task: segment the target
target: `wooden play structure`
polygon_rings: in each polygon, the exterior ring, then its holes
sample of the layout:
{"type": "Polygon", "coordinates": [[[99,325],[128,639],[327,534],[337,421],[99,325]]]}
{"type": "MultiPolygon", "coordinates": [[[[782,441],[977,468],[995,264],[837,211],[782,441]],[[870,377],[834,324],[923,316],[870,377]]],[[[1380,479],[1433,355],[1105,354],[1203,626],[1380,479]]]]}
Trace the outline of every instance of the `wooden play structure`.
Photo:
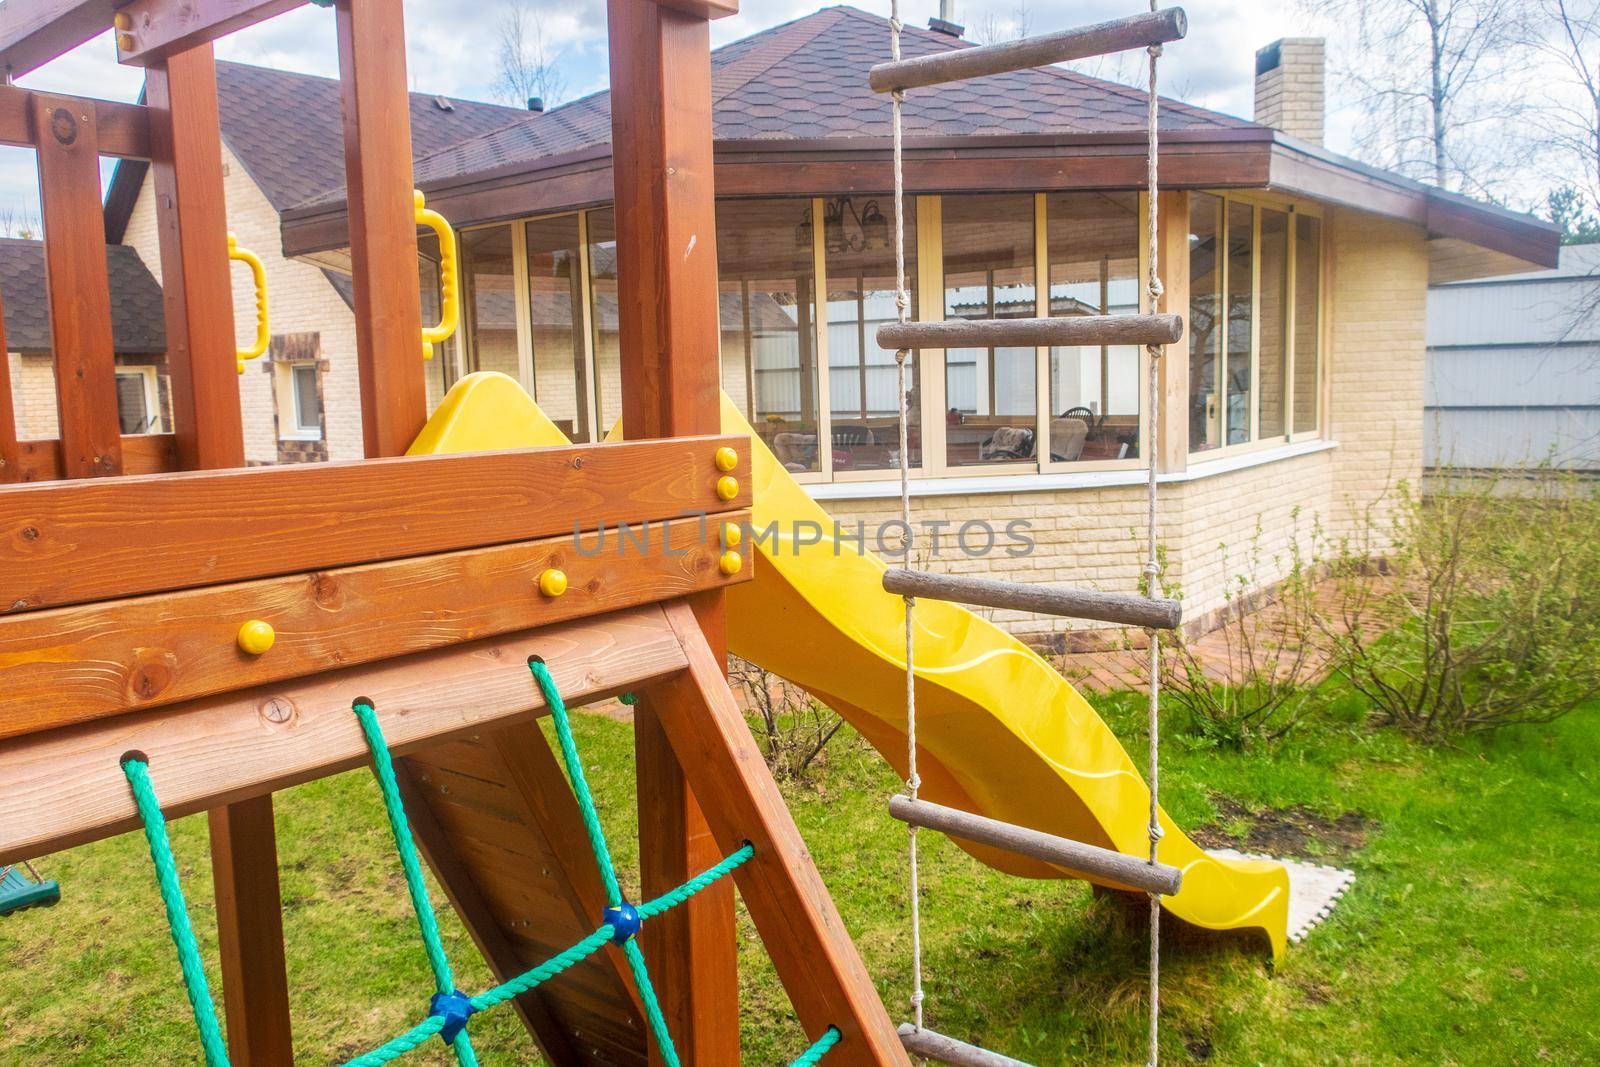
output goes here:
{"type": "MultiPolygon", "coordinates": [[[[719,434],[718,308],[712,178],[710,19],[736,12],[735,0],[608,0],[624,442],[486,451],[440,446],[426,410],[423,358],[455,325],[454,237],[413,188],[401,0],[332,0],[340,63],[365,462],[245,469],[237,373],[271,340],[260,264],[226,232],[212,40],[298,5],[295,0],[10,0],[0,7],[0,56],[15,77],[112,27],[121,61],[146,68],[146,102],[132,106],[0,87],[0,141],[37,151],[61,439],[17,442],[6,375],[0,375],[0,482],[0,535],[0,866],[140,827],[146,836],[207,1062],[262,1066],[293,1062],[271,794],[287,786],[368,764],[374,768],[436,988],[417,997],[417,1025],[352,1062],[377,1067],[437,1036],[472,1065],[470,1016],[509,1003],[552,1063],[725,1065],[740,1060],[732,887],[737,885],[805,1032],[795,1064],[909,1064],[908,1051],[958,1065],[1017,1063],[922,1026],[920,957],[910,1025],[895,1031],[726,686],[724,592],[750,580],[756,553],[745,537],[762,447],[746,433],[719,434]],[[119,437],[98,167],[101,154],[150,160],[155,183],[175,432],[167,437],[119,437]],[[642,902],[623,900],[565,706],[625,694],[634,707],[642,902]],[[165,826],[170,817],[209,813],[226,1028],[211,1002],[165,826]],[[425,858],[500,984],[475,995],[455,988],[420,869],[425,858]],[[416,258],[419,225],[438,233],[444,279],[441,323],[422,324],[416,258]],[[236,347],[229,259],[249,265],[258,288],[254,341],[236,347]],[[624,525],[649,531],[641,551],[584,553],[577,539],[624,525]],[[531,720],[551,716],[560,758],[531,720]]],[[[915,841],[919,825],[1021,860],[1020,874],[1089,878],[1151,899],[1151,1061],[1156,1053],[1159,911],[1202,859],[1158,863],[1163,824],[1154,789],[1123,783],[1139,800],[1140,848],[1093,845],[919,798],[914,597],[1048,611],[1145,628],[1151,634],[1178,625],[1178,605],[1152,596],[1038,589],[896,569],[875,576],[903,615],[908,783],[890,812],[912,826],[911,911],[916,918],[915,841]]],[[[1159,46],[1185,34],[1182,11],[1164,11],[1026,41],[901,60],[896,14],[890,62],[873,71],[873,88],[893,94],[897,238],[904,292],[900,108],[905,90],[1127,48],[1149,49],[1152,91],[1159,46]]],[[[905,358],[919,347],[1133,343],[1147,346],[1151,410],[1161,403],[1160,354],[1183,334],[1178,316],[1157,313],[1155,103],[1150,104],[1149,314],[920,325],[901,320],[879,331],[880,344],[905,358]]],[[[1156,576],[1153,467],[1149,575],[1156,576]]],[[[1196,896],[1233,891],[1202,876],[1196,896]]]]}
{"type": "MultiPolygon", "coordinates": [[[[162,872],[163,819],[206,810],[210,821],[226,1020],[226,1052],[214,1022],[204,1048],[212,1063],[288,1065],[292,1051],[273,822],[273,790],[373,761],[400,813],[396,844],[413,837],[500,981],[523,980],[500,989],[552,1063],[735,1063],[739,1055],[731,871],[791,996],[814,1061],[905,1064],[906,1055],[725,685],[722,590],[751,576],[736,530],[750,507],[748,442],[719,435],[708,19],[737,10],[728,0],[614,0],[610,7],[620,249],[624,411],[632,442],[456,456],[404,456],[427,420],[401,0],[338,0],[329,16],[339,47],[366,462],[244,470],[235,343],[212,40],[297,5],[283,0],[13,0],[0,8],[0,56],[14,78],[113,26],[121,60],[147,70],[145,103],[128,105],[0,87],[0,141],[37,151],[61,434],[58,442],[17,442],[6,375],[0,375],[0,481],[0,516],[0,675],[7,687],[0,716],[0,865],[142,826],[150,837],[182,956],[182,890],[162,872]],[[157,194],[174,434],[119,438],[99,174],[101,155],[151,160],[157,194]],[[638,776],[644,924],[634,945],[576,767],[572,785],[532,717],[623,692],[635,693],[638,776]],[[649,525],[650,551],[600,557],[574,552],[574,522],[584,530],[649,525]],[[546,985],[526,975],[580,944],[589,952],[546,985]],[[641,945],[660,998],[637,968],[641,945]]],[[[463,1010],[418,991],[417,1014],[436,1034],[463,1010]]]]}

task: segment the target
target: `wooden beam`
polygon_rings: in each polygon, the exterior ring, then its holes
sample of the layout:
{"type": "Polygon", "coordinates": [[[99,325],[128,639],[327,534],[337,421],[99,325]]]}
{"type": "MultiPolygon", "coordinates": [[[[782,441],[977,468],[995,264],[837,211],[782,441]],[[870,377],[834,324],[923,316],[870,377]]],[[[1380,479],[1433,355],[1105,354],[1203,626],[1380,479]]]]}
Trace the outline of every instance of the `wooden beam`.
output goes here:
{"type": "Polygon", "coordinates": [[[152,171],[161,262],[174,430],[181,466],[188,469],[215,469],[244,466],[245,460],[228,251],[215,66],[209,42],[151,66],[146,75],[146,96],[152,117],[152,171]]]}
{"type": "Polygon", "coordinates": [[[222,979],[230,1062],[240,1067],[291,1067],[294,1061],[282,921],[273,806],[270,794],[245,799],[208,812],[222,979]]]}
{"type": "MultiPolygon", "coordinates": [[[[103,155],[123,158],[144,159],[150,157],[150,123],[148,109],[139,104],[84,98],[72,98],[82,107],[92,107],[96,115],[99,151],[103,155]]],[[[32,111],[34,92],[17,86],[0,85],[0,144],[18,147],[33,147],[35,142],[32,111]]]]}
{"type": "Polygon", "coordinates": [[[482,641],[162,709],[32,736],[0,747],[0,863],[50,852],[136,828],[138,815],[117,762],[129,750],[145,752],[169,819],[252,797],[362,765],[369,754],[350,705],[360,695],[373,700],[392,750],[400,756],[441,739],[526,720],[546,710],[524,662],[531,653],[544,656],[563,692],[574,705],[636,687],[682,670],[687,660],[660,608],[648,607],[482,641]]]}
{"type": "MultiPolygon", "coordinates": [[[[402,762],[394,767],[412,832],[424,856],[498,982],[520,975],[527,965],[523,956],[505,935],[473,877],[472,873],[434,814],[432,808],[415,783],[412,769],[402,762]]],[[[546,1004],[547,989],[537,987],[512,1000],[512,1005],[549,1060],[559,1065],[577,1060],[569,1035],[546,1004]]]]}
{"type": "MultiPolygon", "coordinates": [[[[175,438],[172,434],[122,435],[123,473],[131,475],[169,473],[180,469],[175,438]]],[[[63,478],[60,439],[36,439],[17,442],[17,481],[24,483],[55,481],[63,478]]]]}
{"type": "Polygon", "coordinates": [[[122,468],[108,271],[101,206],[98,143],[94,108],[79,99],[35,93],[32,100],[33,131],[37,150],[49,313],[55,368],[58,418],[62,444],[62,470],[69,479],[120,474],[122,468]]]}
{"type": "Polygon", "coordinates": [[[128,29],[117,36],[118,57],[123,64],[150,67],[169,57],[200,46],[208,46],[217,39],[301,6],[306,0],[145,0],[131,0],[122,10],[128,21],[128,29]]]}
{"type": "Polygon", "coordinates": [[[932,1061],[957,1067],[1032,1067],[1024,1062],[958,1040],[925,1028],[919,1030],[908,1023],[899,1027],[899,1034],[907,1050],[932,1061]]]}
{"type": "Polygon", "coordinates": [[[423,427],[427,413],[421,341],[421,309],[413,199],[412,154],[402,0],[339,0],[335,3],[342,97],[356,329],[364,441],[367,457],[402,455],[423,427]]]}
{"type": "Polygon", "coordinates": [[[118,5],[116,0],[7,0],[0,8],[0,69],[15,79],[86,42],[111,27],[113,15],[118,5]]]}
{"type": "Polygon", "coordinates": [[[910,1065],[897,1034],[866,971],[723,676],[720,661],[705,640],[691,608],[682,602],[667,606],[664,613],[687,655],[687,669],[648,688],[663,726],[698,798],[720,849],[729,853],[748,840],[755,855],[732,874],[809,1040],[817,1038],[830,1026],[838,1026],[843,1038],[828,1055],[830,1064],[910,1065]]]}
{"type": "MultiPolygon", "coordinates": [[[[750,564],[733,577],[721,575],[716,527],[681,518],[652,531],[650,549],[619,551],[614,535],[603,552],[580,555],[569,536],[428,556],[0,617],[0,739],[266,684],[283,683],[336,666],[351,666],[682,596],[750,577],[750,564]],[[253,656],[239,650],[237,629],[249,619],[268,622],[277,636],[269,653],[253,656]],[[552,566],[565,572],[569,590],[557,598],[540,594],[539,577],[552,566]]],[[[745,512],[724,521],[747,522],[745,512]]]]}
{"type": "Polygon", "coordinates": [[[434,456],[120,478],[117,482],[55,483],[11,487],[0,493],[0,611],[33,609],[490,545],[571,533],[575,514],[592,527],[748,509],[750,501],[748,455],[740,454],[738,493],[726,502],[716,496],[715,450],[724,445],[749,448],[738,435],[446,456],[434,456]],[[127,534],[132,517],[137,517],[138,537],[127,534]]]}
{"type": "Polygon", "coordinates": [[[874,91],[885,92],[936,85],[1040,67],[1172,42],[1183,38],[1187,32],[1187,18],[1182,8],[1170,8],[1016,40],[968,48],[936,51],[919,56],[875,65],[869,73],[869,84],[874,91]]]}
{"type": "Polygon", "coordinates": [[[1071,871],[1082,877],[1094,877],[1117,883],[1120,887],[1171,896],[1179,892],[1183,871],[1168,864],[1151,863],[1138,857],[926,801],[899,795],[890,797],[889,810],[893,817],[914,826],[926,827],[954,837],[1035,859],[1071,871]]]}
{"type": "Polygon", "coordinates": [[[653,0],[659,6],[701,19],[714,20],[739,14],[739,0],[653,0]]]}
{"type": "Polygon", "coordinates": [[[1183,320],[1177,315],[1095,315],[1063,317],[1002,319],[951,319],[927,322],[885,323],[877,327],[876,340],[884,350],[986,347],[1112,346],[1176,343],[1183,335],[1183,320]]]}
{"type": "Polygon", "coordinates": [[[959,604],[1021,611],[1054,616],[1168,630],[1175,629],[1181,621],[1182,604],[1175,600],[1041,583],[1007,581],[890,567],[884,574],[881,584],[886,592],[896,595],[937,599],[959,604]]]}
{"type": "MultiPolygon", "coordinates": [[[[615,196],[618,219],[631,220],[618,234],[619,336],[624,424],[631,439],[715,432],[720,423],[719,316],[717,293],[709,28],[703,13],[626,0],[608,2],[615,196]]],[[[738,987],[732,888],[718,885],[650,924],[644,933],[646,952],[665,969],[663,1006],[685,1064],[720,1067],[739,1063],[737,1026],[738,987]]],[[[667,891],[722,858],[661,726],[659,696],[642,699],[634,708],[642,886],[646,897],[667,891]]],[[[716,640],[715,655],[725,659],[722,597],[714,592],[696,599],[695,615],[716,640]]]]}

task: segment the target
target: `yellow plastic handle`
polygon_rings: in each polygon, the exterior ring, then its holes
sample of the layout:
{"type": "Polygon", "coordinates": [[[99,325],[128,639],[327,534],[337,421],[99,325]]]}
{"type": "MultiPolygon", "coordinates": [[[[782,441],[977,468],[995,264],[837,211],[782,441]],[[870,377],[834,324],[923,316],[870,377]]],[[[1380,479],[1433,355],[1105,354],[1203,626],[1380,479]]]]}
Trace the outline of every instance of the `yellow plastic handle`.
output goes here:
{"type": "Polygon", "coordinates": [[[417,225],[429,227],[437,236],[440,252],[439,268],[440,272],[441,314],[437,325],[423,327],[421,333],[424,359],[432,359],[434,345],[448,340],[456,330],[459,322],[459,300],[460,284],[456,235],[447,220],[441,215],[425,206],[424,194],[419,190],[414,190],[415,218],[417,225]]]}
{"type": "Polygon", "coordinates": [[[267,287],[263,263],[256,254],[238,246],[236,235],[230,232],[227,238],[229,259],[246,263],[251,271],[256,300],[256,334],[251,348],[236,350],[238,373],[243,374],[246,361],[259,357],[267,350],[270,340],[267,287]]]}

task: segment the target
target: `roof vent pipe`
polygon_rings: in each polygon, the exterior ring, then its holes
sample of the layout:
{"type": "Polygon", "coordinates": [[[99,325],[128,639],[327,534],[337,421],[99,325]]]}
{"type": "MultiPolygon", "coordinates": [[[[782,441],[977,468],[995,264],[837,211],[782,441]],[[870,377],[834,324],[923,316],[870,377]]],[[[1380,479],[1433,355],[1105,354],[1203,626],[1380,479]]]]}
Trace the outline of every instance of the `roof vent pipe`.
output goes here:
{"type": "Polygon", "coordinates": [[[956,15],[956,0],[940,0],[938,17],[930,18],[928,26],[930,30],[958,38],[964,34],[964,27],[955,21],[956,15]]]}
{"type": "Polygon", "coordinates": [[[535,96],[529,96],[526,101],[526,106],[528,111],[542,113],[545,109],[544,101],[541,97],[535,96]]]}

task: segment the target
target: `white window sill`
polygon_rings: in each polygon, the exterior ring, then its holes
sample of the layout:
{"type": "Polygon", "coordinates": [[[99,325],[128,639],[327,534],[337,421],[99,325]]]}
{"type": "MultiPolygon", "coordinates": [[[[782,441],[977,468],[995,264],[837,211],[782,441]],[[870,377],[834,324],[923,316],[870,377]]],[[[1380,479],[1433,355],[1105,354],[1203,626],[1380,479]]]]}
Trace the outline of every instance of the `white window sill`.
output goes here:
{"type": "MultiPolygon", "coordinates": [[[[1145,485],[1149,473],[1143,469],[1121,469],[1117,470],[974,477],[911,478],[909,492],[914,497],[1019,493],[1145,485]]],[[[1159,475],[1157,484],[1173,484],[1194,481],[1338,448],[1338,442],[1318,439],[1258,451],[1246,452],[1197,463],[1192,459],[1188,470],[1159,475]]],[[[815,500],[895,499],[900,493],[899,479],[803,484],[808,494],[815,500]]]]}
{"type": "Polygon", "coordinates": [[[312,431],[310,432],[280,434],[279,440],[285,442],[296,442],[300,443],[321,441],[324,435],[319,431],[312,431]]]}

